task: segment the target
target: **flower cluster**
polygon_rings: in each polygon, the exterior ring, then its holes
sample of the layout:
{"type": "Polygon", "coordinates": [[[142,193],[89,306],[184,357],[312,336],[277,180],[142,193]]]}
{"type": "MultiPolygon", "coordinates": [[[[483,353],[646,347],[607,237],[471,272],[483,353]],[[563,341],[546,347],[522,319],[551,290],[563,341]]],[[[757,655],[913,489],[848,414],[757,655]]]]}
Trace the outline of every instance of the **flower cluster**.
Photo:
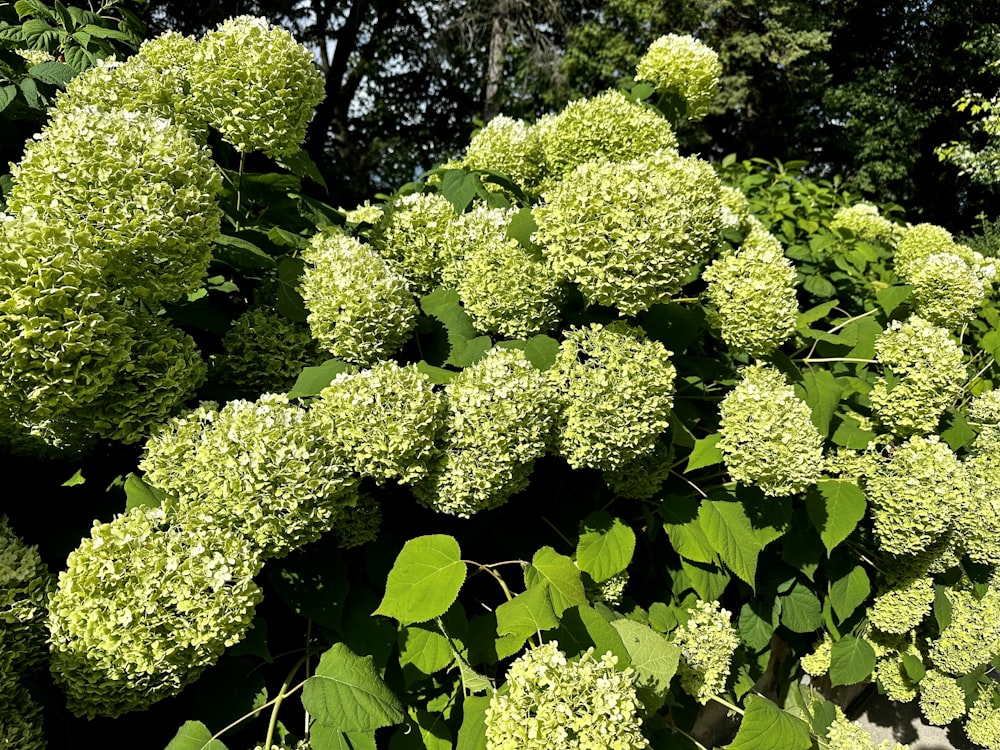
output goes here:
{"type": "Polygon", "coordinates": [[[315,107],[324,97],[324,80],[309,50],[296,42],[286,30],[272,25],[263,18],[241,16],[225,21],[202,38],[195,49],[188,68],[191,91],[190,104],[200,118],[219,131],[224,139],[242,153],[260,151],[277,158],[296,152],[304,138],[315,107]]]}
{"type": "Polygon", "coordinates": [[[252,578],[260,571],[260,562],[242,538],[221,529],[189,529],[169,523],[165,511],[139,505],[108,523],[96,522],[89,538],[70,554],[50,602],[49,621],[52,673],[65,692],[70,710],[83,717],[112,716],[145,708],[163,697],[176,694],[217,660],[225,648],[240,641],[251,623],[261,593],[252,578]]]}
{"type": "Polygon", "coordinates": [[[979,432],[973,445],[974,451],[978,453],[985,452],[1000,452],[1000,388],[983,392],[973,398],[969,406],[969,421],[978,428],[979,432]]]}
{"type": "Polygon", "coordinates": [[[223,353],[215,364],[219,379],[246,393],[255,395],[264,392],[282,392],[290,390],[303,368],[320,364],[325,358],[307,327],[293,321],[271,307],[257,306],[249,309],[234,321],[222,340],[223,353]]]}
{"type": "Polygon", "coordinates": [[[486,713],[486,746],[488,750],[542,750],[555,747],[583,750],[636,750],[650,746],[641,731],[640,704],[636,694],[632,669],[617,671],[617,658],[609,652],[597,659],[591,649],[571,662],[553,640],[528,651],[511,664],[505,688],[492,694],[486,713]]]}
{"type": "Polygon", "coordinates": [[[12,670],[22,673],[34,667],[43,660],[46,649],[45,641],[47,634],[44,621],[47,613],[47,600],[54,583],[53,577],[41,559],[36,547],[27,545],[11,528],[6,516],[0,516],[0,638],[2,642],[2,659],[12,670]]]}
{"type": "Polygon", "coordinates": [[[911,656],[922,660],[923,656],[918,647],[911,641],[906,641],[893,637],[897,642],[890,646],[875,641],[877,659],[875,668],[872,674],[872,678],[889,699],[901,703],[907,703],[915,699],[918,694],[918,686],[912,680],[903,663],[904,656],[911,656]]]}
{"type": "Polygon", "coordinates": [[[868,621],[883,633],[896,634],[904,634],[916,628],[931,611],[935,595],[933,579],[926,575],[914,575],[897,579],[891,577],[887,582],[887,586],[878,592],[867,612],[868,621]]]}
{"type": "Polygon", "coordinates": [[[878,208],[873,205],[860,203],[838,209],[835,213],[830,225],[834,230],[843,228],[851,232],[855,237],[868,242],[891,242],[898,232],[897,225],[881,215],[878,208]]]}
{"type": "Polygon", "coordinates": [[[888,740],[884,740],[876,747],[870,733],[858,724],[849,720],[839,706],[835,706],[835,717],[827,729],[825,746],[827,750],[908,750],[908,746],[892,743],[888,740]]]}
{"type": "Polygon", "coordinates": [[[967,376],[962,349],[945,330],[913,314],[905,321],[894,320],[875,340],[875,354],[878,361],[890,373],[875,382],[869,395],[874,414],[881,423],[897,435],[923,434],[935,431],[944,410],[957,399],[962,391],[967,376]]]}
{"type": "Polygon", "coordinates": [[[653,449],[648,452],[644,452],[612,469],[604,470],[603,477],[610,490],[619,496],[632,499],[651,499],[658,493],[672,471],[673,444],[661,435],[655,441],[653,449]]]}
{"type": "Polygon", "coordinates": [[[1000,711],[994,705],[994,689],[981,687],[979,692],[972,706],[969,710],[964,726],[966,734],[973,743],[994,750],[1000,746],[1000,711]]]}
{"type": "Polygon", "coordinates": [[[714,50],[692,37],[671,34],[660,37],[653,42],[636,66],[636,80],[653,82],[658,93],[672,93],[679,96],[686,104],[685,116],[691,120],[698,120],[707,115],[718,88],[722,67],[719,57],[714,50]]]}
{"type": "Polygon", "coordinates": [[[796,394],[794,388],[787,384],[781,372],[769,365],[752,365],[744,369],[740,381],[720,404],[719,448],[723,453],[726,467],[733,480],[757,487],[768,496],[784,496],[802,492],[818,480],[823,470],[823,438],[811,420],[810,408],[796,394]]]}
{"type": "Polygon", "coordinates": [[[647,339],[643,331],[620,322],[606,326],[595,324],[585,328],[572,328],[566,331],[554,365],[547,373],[556,390],[559,406],[554,446],[573,468],[589,467],[612,472],[656,449],[658,436],[667,428],[673,400],[676,370],[670,360],[671,353],[660,342],[647,339]]]}
{"type": "Polygon", "coordinates": [[[445,401],[441,394],[434,390],[430,380],[413,365],[402,367],[390,360],[360,372],[339,374],[311,406],[313,420],[326,440],[340,446],[353,471],[381,482],[394,479],[405,484],[411,484],[426,476],[429,462],[437,453],[437,442],[444,425],[445,401]]]}
{"type": "Polygon", "coordinates": [[[170,495],[169,505],[174,522],[193,528],[220,528],[246,539],[255,553],[263,558],[282,556],[328,532],[348,507],[356,501],[357,480],[348,468],[348,458],[339,447],[325,440],[310,412],[289,402],[285,395],[265,394],[255,401],[231,400],[208,421],[197,416],[183,418],[179,424],[168,427],[163,438],[149,440],[140,466],[159,489],[170,495]],[[185,452],[178,454],[179,438],[188,444],[185,452]],[[164,471],[164,466],[172,467],[180,457],[180,470],[164,471]]]}
{"type": "Polygon", "coordinates": [[[943,538],[950,529],[954,517],[965,510],[969,493],[968,481],[958,457],[936,434],[925,437],[914,436],[893,450],[891,458],[878,466],[864,481],[864,490],[870,501],[875,531],[881,550],[893,555],[913,555],[928,549],[943,538]]]}
{"type": "Polygon", "coordinates": [[[438,457],[432,462],[430,476],[413,486],[414,493],[419,502],[440,512],[465,517],[482,510],[499,506],[527,486],[534,461],[544,453],[554,414],[552,387],[543,373],[533,367],[522,352],[516,349],[494,348],[475,364],[466,368],[445,387],[446,404],[445,431],[438,457]]]}
{"type": "Polygon", "coordinates": [[[952,588],[945,591],[951,607],[951,621],[930,644],[929,655],[935,666],[946,674],[957,676],[966,675],[978,667],[989,662],[1000,653],[1000,591],[991,587],[982,598],[977,598],[972,592],[961,589],[952,588]]]}
{"type": "Polygon", "coordinates": [[[911,303],[915,313],[934,324],[952,330],[975,317],[976,311],[987,294],[986,282],[958,255],[950,252],[942,252],[916,258],[910,264],[905,281],[912,286],[911,303]]]}
{"type": "Polygon", "coordinates": [[[674,642],[681,650],[682,658],[679,665],[682,689],[704,706],[713,696],[724,693],[730,672],[733,655],[740,642],[739,637],[730,620],[731,614],[717,603],[698,600],[693,608],[688,609],[689,619],[674,631],[674,642]]]}
{"type": "Polygon", "coordinates": [[[314,235],[303,254],[306,265],[300,284],[300,291],[309,313],[307,318],[312,334],[324,349],[336,356],[357,364],[371,364],[394,353],[405,343],[416,321],[417,307],[406,281],[370,246],[336,229],[314,235]]]}
{"type": "Polygon", "coordinates": [[[386,208],[383,219],[371,239],[381,256],[397,264],[408,281],[413,292],[420,294],[427,293],[440,283],[443,270],[455,254],[452,249],[455,224],[458,218],[450,201],[439,193],[409,193],[397,199],[386,208]]]}
{"type": "Polygon", "coordinates": [[[977,563],[988,565],[1000,564],[1000,451],[996,442],[982,442],[984,433],[980,433],[974,445],[974,452],[964,460],[963,465],[970,488],[967,511],[954,519],[955,536],[960,542],[962,551],[977,563]]]}
{"type": "Polygon", "coordinates": [[[475,170],[487,170],[503,173],[529,195],[534,195],[538,190],[545,172],[544,153],[538,131],[532,126],[521,120],[501,115],[495,117],[472,136],[461,162],[464,167],[475,170]]]}
{"type": "Polygon", "coordinates": [[[954,254],[963,260],[969,268],[985,285],[993,281],[997,274],[995,261],[987,259],[980,253],[964,245],[957,244],[949,231],[935,224],[923,223],[907,227],[897,243],[894,261],[897,272],[903,278],[907,278],[912,274],[915,263],[932,255],[943,253],[954,254]]]}
{"type": "Polygon", "coordinates": [[[721,183],[710,164],[695,157],[681,158],[675,152],[662,150],[625,163],[603,159],[582,163],[547,193],[545,203],[533,209],[537,230],[532,237],[559,275],[577,284],[588,302],[615,307],[624,315],[632,315],[667,300],[681,288],[692,267],[708,259],[715,250],[722,227],[721,183]]]}
{"type": "Polygon", "coordinates": [[[43,729],[43,717],[42,708],[33,698],[22,682],[11,658],[7,653],[7,649],[11,647],[11,634],[0,629],[0,747],[11,750],[45,750],[48,746],[43,729]]]}
{"type": "Polygon", "coordinates": [[[641,104],[629,99],[619,91],[609,90],[595,96],[571,102],[557,114],[541,118],[535,126],[542,144],[546,167],[553,178],[558,179],[564,177],[578,165],[597,159],[605,159],[615,162],[622,162],[640,158],[649,153],[661,150],[677,152],[677,137],[666,120],[641,104]]]}
{"type": "Polygon", "coordinates": [[[785,257],[779,241],[761,226],[754,226],[746,237],[738,250],[724,252],[703,271],[702,277],[707,283],[705,294],[714,308],[709,310],[709,320],[730,347],[756,357],[767,356],[791,335],[795,328],[798,311],[795,287],[796,273],[791,261],[785,257]]]}
{"type": "Polygon", "coordinates": [[[827,673],[831,667],[832,659],[832,638],[829,633],[824,631],[821,639],[813,646],[813,651],[805,655],[800,658],[800,665],[805,673],[813,677],[819,677],[827,673]]]}
{"type": "Polygon", "coordinates": [[[940,671],[933,669],[927,671],[919,684],[920,691],[919,698],[919,704],[921,712],[927,722],[934,725],[944,726],[965,714],[966,710],[964,691],[955,679],[940,671]]]}

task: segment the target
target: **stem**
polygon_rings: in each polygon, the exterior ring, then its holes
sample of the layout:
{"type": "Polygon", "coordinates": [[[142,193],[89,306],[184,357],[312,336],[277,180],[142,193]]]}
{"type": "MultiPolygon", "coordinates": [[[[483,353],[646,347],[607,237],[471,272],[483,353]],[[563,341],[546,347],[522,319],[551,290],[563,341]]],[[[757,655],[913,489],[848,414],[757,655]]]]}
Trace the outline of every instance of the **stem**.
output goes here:
{"type": "Polygon", "coordinates": [[[737,713],[742,716],[746,712],[742,709],[722,698],[718,696],[714,695],[710,699],[737,713]]]}
{"type": "Polygon", "coordinates": [[[511,601],[514,597],[511,593],[505,581],[500,574],[488,566],[479,563],[475,561],[467,560],[462,560],[462,562],[472,565],[494,577],[501,587],[508,601],[511,601]]]}
{"type": "Polygon", "coordinates": [[[698,750],[710,750],[699,742],[691,735],[683,730],[675,726],[672,730],[682,735],[690,741],[700,749],[698,750]]]}
{"type": "Polygon", "coordinates": [[[242,178],[244,174],[245,166],[245,154],[241,152],[240,157],[239,169],[237,178],[236,191],[236,218],[235,216],[236,225],[235,230],[240,231],[240,218],[239,214],[241,209],[242,201],[242,178]]]}
{"type": "Polygon", "coordinates": [[[862,358],[842,357],[819,358],[805,357],[801,361],[808,364],[831,362],[848,362],[857,363],[876,364],[879,360],[866,359],[862,358]]]}
{"type": "Polygon", "coordinates": [[[303,681],[293,687],[282,693],[277,697],[258,707],[240,717],[213,735],[212,739],[218,739],[229,730],[234,728],[244,721],[263,711],[281,699],[289,697],[304,686],[305,681],[303,681]]]}
{"type": "Polygon", "coordinates": [[[303,656],[300,660],[295,663],[285,679],[276,697],[272,702],[274,704],[272,710],[265,742],[265,747],[270,749],[277,723],[278,713],[284,698],[289,696],[302,685],[304,685],[304,681],[294,688],[289,687],[300,667],[307,662],[307,657],[303,656]]]}

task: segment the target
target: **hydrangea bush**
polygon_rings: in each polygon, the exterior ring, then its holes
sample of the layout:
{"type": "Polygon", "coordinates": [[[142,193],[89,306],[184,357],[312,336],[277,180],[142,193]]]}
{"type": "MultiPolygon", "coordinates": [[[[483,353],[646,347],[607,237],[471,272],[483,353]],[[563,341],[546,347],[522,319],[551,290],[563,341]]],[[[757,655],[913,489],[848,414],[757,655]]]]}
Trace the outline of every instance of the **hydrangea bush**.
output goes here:
{"type": "MultiPolygon", "coordinates": [[[[915,701],[929,724],[960,723],[973,743],[996,748],[999,709],[990,671],[1000,665],[998,328],[993,261],[957,243],[945,228],[904,222],[894,206],[875,206],[787,165],[726,159],[717,165],[678,151],[674,127],[704,111],[718,74],[715,53],[682,36],[658,40],[627,87],[573,103],[532,123],[499,117],[472,136],[466,153],[398,190],[346,211],[322,202],[322,178],[298,147],[322,81],[303,47],[267,22],[242,16],[195,40],[167,34],[126,61],[108,61],[66,89],[47,127],[15,171],[15,191],[1,227],[0,430],[18,456],[40,446],[63,454],[38,458],[77,520],[45,542],[59,581],[11,531],[5,559],[12,621],[0,608],[0,723],[27,748],[41,747],[38,717],[44,709],[85,736],[110,725],[141,727],[144,745],[186,748],[672,748],[876,747],[843,711],[867,684],[899,702],[915,701]],[[275,160],[272,174],[246,171],[251,152],[275,160]],[[101,137],[121,151],[110,164],[92,141],[101,137]]],[[[31,520],[30,502],[10,508],[31,520]]]]}

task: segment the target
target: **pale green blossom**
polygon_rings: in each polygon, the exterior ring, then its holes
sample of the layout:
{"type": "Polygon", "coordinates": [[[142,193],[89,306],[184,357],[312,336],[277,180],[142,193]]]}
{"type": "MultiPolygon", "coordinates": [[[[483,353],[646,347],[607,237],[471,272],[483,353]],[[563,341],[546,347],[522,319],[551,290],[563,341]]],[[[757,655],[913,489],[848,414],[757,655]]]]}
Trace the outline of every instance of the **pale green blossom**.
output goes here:
{"type": "Polygon", "coordinates": [[[371,239],[381,256],[396,263],[415,294],[425,294],[441,283],[443,269],[453,258],[453,236],[458,218],[450,201],[438,193],[409,193],[398,198],[386,206],[383,219],[371,239]]]}
{"type": "Polygon", "coordinates": [[[736,481],[758,487],[765,495],[780,496],[802,493],[820,478],[823,470],[823,439],[811,420],[810,408],[796,394],[780,371],[769,365],[754,365],[744,368],[740,381],[720,404],[719,448],[730,476],[736,481]]]}
{"type": "Polygon", "coordinates": [[[885,586],[878,591],[871,606],[867,609],[867,616],[870,623],[884,633],[897,634],[904,634],[916,628],[931,611],[935,593],[933,579],[926,575],[916,575],[899,578],[890,577],[885,586]]]}
{"type": "MultiPolygon", "coordinates": [[[[909,655],[923,661],[923,655],[914,643],[910,642],[898,643],[898,648],[892,648],[880,647],[876,648],[877,658],[876,665],[871,677],[890,700],[900,703],[908,703],[916,699],[918,695],[918,686],[911,678],[904,665],[903,660],[904,655],[909,655]]],[[[878,640],[873,640],[872,645],[878,646],[878,640]]]]}
{"type": "Polygon", "coordinates": [[[912,287],[911,302],[914,312],[933,324],[952,330],[974,318],[978,307],[986,297],[987,288],[983,281],[963,259],[954,253],[942,252],[916,258],[909,265],[905,280],[912,287]]]}
{"type": "Polygon", "coordinates": [[[30,546],[14,532],[5,516],[0,516],[0,640],[4,659],[12,670],[22,673],[35,668],[43,661],[47,650],[46,646],[47,630],[45,624],[47,613],[47,601],[56,580],[42,560],[36,546],[30,546]]]}
{"type": "Polygon", "coordinates": [[[717,92],[722,68],[717,52],[693,37],[670,34],[655,39],[636,66],[636,80],[653,82],[658,92],[678,95],[686,104],[685,116],[691,120],[699,120],[709,113],[710,107],[717,92]]]}
{"type": "Polygon", "coordinates": [[[0,630],[0,750],[45,750],[48,746],[44,732],[44,720],[42,708],[34,699],[19,677],[21,677],[8,651],[12,648],[16,651],[18,647],[16,643],[12,643],[13,635],[5,630],[0,630]]]}
{"type": "Polygon", "coordinates": [[[945,594],[951,606],[951,618],[949,623],[941,632],[938,637],[930,642],[929,656],[936,667],[944,673],[956,676],[962,676],[989,662],[1000,653],[1000,592],[991,587],[981,598],[977,598],[972,592],[954,588],[946,590],[945,594]]]}
{"type": "Polygon", "coordinates": [[[689,619],[674,631],[674,642],[681,650],[679,669],[682,689],[702,704],[707,704],[712,697],[724,693],[730,673],[733,655],[740,642],[739,637],[731,622],[731,614],[717,603],[698,600],[693,608],[688,609],[689,619]]]}
{"type": "Polygon", "coordinates": [[[831,665],[832,655],[832,638],[829,633],[824,631],[821,639],[814,645],[813,649],[810,653],[803,655],[800,659],[800,665],[805,673],[813,677],[819,677],[828,673],[831,665]]]}
{"type": "Polygon", "coordinates": [[[709,309],[709,321],[730,347],[756,357],[769,355],[794,332],[798,313],[795,284],[796,273],[791,261],[785,257],[780,243],[773,235],[762,228],[754,227],[737,250],[724,252],[703,271],[702,278],[708,283],[705,293],[713,307],[709,309]]]}
{"type": "Polygon", "coordinates": [[[839,706],[835,706],[835,717],[832,723],[827,727],[825,750],[908,750],[908,746],[904,746],[884,739],[877,747],[872,739],[871,733],[860,725],[849,720],[839,706]]]}
{"type": "Polygon", "coordinates": [[[932,725],[945,726],[966,713],[965,699],[965,693],[955,679],[940,671],[932,669],[927,671],[919,684],[919,702],[921,713],[927,722],[932,725]]]}
{"type": "Polygon", "coordinates": [[[406,342],[415,324],[418,311],[405,279],[370,246],[336,229],[316,234],[302,254],[306,265],[299,288],[308,311],[307,319],[313,335],[324,349],[337,357],[363,365],[372,364],[393,354],[406,342]]]}
{"type": "Polygon", "coordinates": [[[860,203],[847,207],[842,207],[836,211],[830,225],[832,229],[844,228],[850,231],[856,238],[869,242],[890,242],[902,231],[894,223],[881,215],[879,210],[875,205],[860,203]]]}
{"type": "Polygon", "coordinates": [[[641,731],[640,703],[636,695],[633,669],[616,669],[617,658],[609,652],[599,658],[595,657],[592,648],[575,660],[568,660],[555,641],[551,641],[529,650],[513,662],[508,670],[504,689],[493,693],[486,711],[486,750],[548,750],[552,748],[584,750],[636,750],[650,746],[641,731]]]}
{"type": "Polygon", "coordinates": [[[544,153],[538,130],[524,121],[499,114],[473,135],[461,161],[462,166],[474,170],[487,170],[500,173],[508,177],[530,196],[537,192],[545,171],[544,153]]]}
{"type": "Polygon", "coordinates": [[[709,163],[695,157],[678,157],[673,151],[650,152],[634,161],[616,162],[605,159],[583,163],[545,195],[545,202],[532,211],[538,228],[533,237],[556,272],[577,285],[589,303],[615,307],[622,313],[630,316],[670,299],[684,284],[693,267],[709,259],[715,251],[722,228],[721,183],[709,163]]]}
{"type": "Polygon", "coordinates": [[[969,711],[964,726],[965,732],[970,741],[989,750],[1000,750],[1000,711],[994,706],[995,690],[992,686],[980,686],[976,699],[969,711]]]}

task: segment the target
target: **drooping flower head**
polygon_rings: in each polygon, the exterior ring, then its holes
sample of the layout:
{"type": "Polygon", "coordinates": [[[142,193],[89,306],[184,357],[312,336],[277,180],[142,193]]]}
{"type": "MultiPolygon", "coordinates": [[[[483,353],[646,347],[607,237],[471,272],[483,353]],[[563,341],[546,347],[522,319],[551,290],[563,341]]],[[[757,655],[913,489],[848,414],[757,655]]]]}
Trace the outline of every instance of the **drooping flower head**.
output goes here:
{"type": "Polygon", "coordinates": [[[731,622],[731,614],[717,603],[698,600],[693,608],[688,609],[688,619],[674,633],[674,642],[681,650],[682,657],[679,666],[682,689],[704,706],[714,695],[724,694],[730,672],[733,655],[739,644],[739,637],[731,622]]]}
{"type": "Polygon", "coordinates": [[[905,280],[912,288],[911,302],[914,312],[935,325],[952,330],[974,318],[978,307],[986,297],[987,287],[982,279],[968,263],[955,253],[943,252],[915,258],[909,263],[905,280]]]}
{"type": "Polygon", "coordinates": [[[948,589],[945,593],[951,606],[951,618],[949,623],[930,644],[929,656],[935,666],[943,673],[955,676],[962,676],[989,662],[1000,653],[1000,592],[991,586],[982,597],[978,598],[973,592],[957,588],[948,589]]]}
{"type": "Polygon", "coordinates": [[[722,67],[717,52],[693,37],[670,34],[657,38],[636,65],[636,80],[652,82],[659,93],[672,93],[678,95],[686,104],[685,116],[691,120],[699,120],[708,114],[712,102],[718,90],[719,80],[722,73],[722,67]]]}
{"type": "Polygon", "coordinates": [[[964,726],[967,737],[974,743],[985,748],[995,748],[1000,747],[1000,711],[994,706],[995,698],[995,689],[991,686],[980,686],[976,699],[969,711],[964,726]]]}
{"type": "Polygon", "coordinates": [[[932,669],[927,671],[919,684],[919,704],[922,715],[929,724],[940,726],[945,726],[966,714],[965,694],[962,688],[954,678],[938,670],[932,669]]]}

